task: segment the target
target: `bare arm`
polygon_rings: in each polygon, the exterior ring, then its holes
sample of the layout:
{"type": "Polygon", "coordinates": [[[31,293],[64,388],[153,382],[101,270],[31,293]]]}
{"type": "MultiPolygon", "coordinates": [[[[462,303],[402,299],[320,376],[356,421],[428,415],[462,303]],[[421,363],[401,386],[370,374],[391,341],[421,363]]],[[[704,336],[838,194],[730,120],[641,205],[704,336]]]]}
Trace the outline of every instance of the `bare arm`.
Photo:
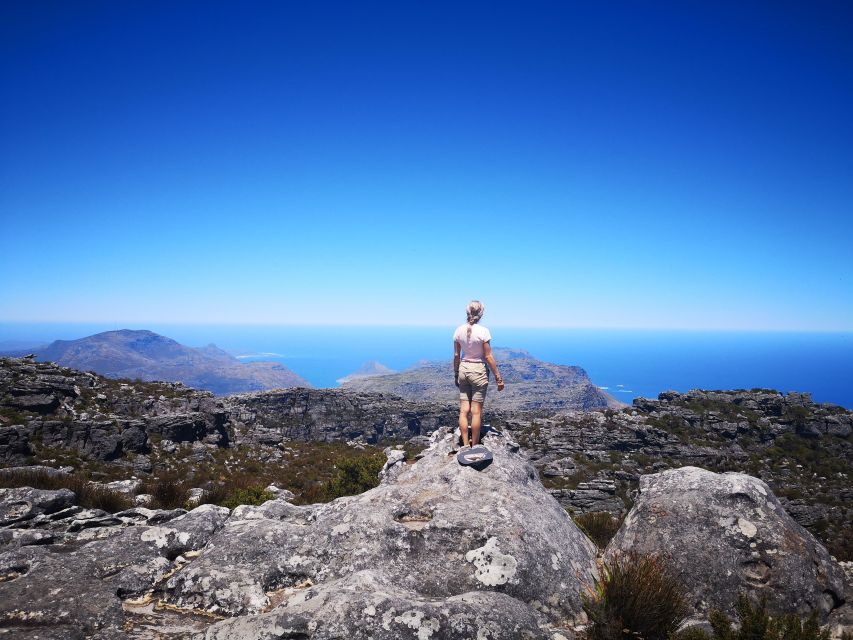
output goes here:
{"type": "Polygon", "coordinates": [[[491,350],[490,342],[488,341],[484,343],[484,356],[488,364],[494,375],[499,391],[504,390],[504,383],[498,369],[497,364],[491,350]]]}
{"type": "Polygon", "coordinates": [[[460,359],[461,347],[460,343],[454,340],[454,359],[453,363],[454,371],[454,380],[456,385],[458,386],[458,375],[460,364],[460,359]]]}

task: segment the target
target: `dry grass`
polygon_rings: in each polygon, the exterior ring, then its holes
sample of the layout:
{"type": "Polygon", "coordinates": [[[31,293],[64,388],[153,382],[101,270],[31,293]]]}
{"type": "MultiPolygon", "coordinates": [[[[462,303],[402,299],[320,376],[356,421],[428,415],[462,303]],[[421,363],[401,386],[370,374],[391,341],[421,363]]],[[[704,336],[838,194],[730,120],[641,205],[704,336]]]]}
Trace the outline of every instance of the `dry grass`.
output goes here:
{"type": "Polygon", "coordinates": [[[573,520],[578,526],[596,545],[600,549],[604,549],[616,533],[621,525],[621,520],[606,512],[594,512],[573,516],[573,520]]]}
{"type": "Polygon", "coordinates": [[[75,503],[82,507],[99,509],[112,513],[124,510],[133,506],[132,500],[126,495],[91,483],[88,477],[75,474],[54,474],[41,470],[24,470],[6,471],[0,473],[0,487],[31,487],[37,489],[56,490],[64,488],[75,492],[75,503]]]}
{"type": "Polygon", "coordinates": [[[173,475],[165,475],[158,478],[154,478],[148,481],[143,484],[143,492],[152,495],[152,507],[162,509],[172,509],[185,507],[189,498],[189,493],[190,487],[188,483],[173,475]]]}
{"type": "Polygon", "coordinates": [[[627,553],[616,555],[606,561],[602,570],[602,579],[582,593],[583,607],[591,623],[586,632],[588,640],[622,640],[627,636],[639,637],[645,640],[666,640],[672,636],[690,612],[687,603],[682,586],[661,556],[627,553]]]}

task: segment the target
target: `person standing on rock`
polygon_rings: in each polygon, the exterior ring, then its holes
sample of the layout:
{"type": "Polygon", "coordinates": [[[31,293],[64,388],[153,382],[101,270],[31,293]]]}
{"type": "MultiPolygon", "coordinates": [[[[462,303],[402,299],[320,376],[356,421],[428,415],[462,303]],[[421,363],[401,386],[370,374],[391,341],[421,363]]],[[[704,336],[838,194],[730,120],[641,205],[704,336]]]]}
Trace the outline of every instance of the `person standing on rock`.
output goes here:
{"type": "Polygon", "coordinates": [[[466,307],[467,322],[459,326],[454,333],[454,371],[455,383],[460,392],[460,402],[459,425],[463,447],[474,446],[480,443],[481,415],[489,380],[487,363],[495,377],[499,392],[505,388],[492,352],[490,343],[491,335],[487,328],[478,324],[484,313],[484,304],[474,299],[466,307]],[[468,435],[469,413],[471,420],[471,443],[468,435]]]}

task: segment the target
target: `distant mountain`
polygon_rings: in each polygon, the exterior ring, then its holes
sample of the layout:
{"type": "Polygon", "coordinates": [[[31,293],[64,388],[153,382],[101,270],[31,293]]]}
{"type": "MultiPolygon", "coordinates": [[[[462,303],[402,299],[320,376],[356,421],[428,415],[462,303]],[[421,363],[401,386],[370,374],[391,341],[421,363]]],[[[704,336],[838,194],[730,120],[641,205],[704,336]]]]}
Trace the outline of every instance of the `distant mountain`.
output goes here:
{"type": "Polygon", "coordinates": [[[39,360],[50,361],[72,368],[91,371],[110,377],[149,380],[178,381],[192,387],[211,391],[218,395],[291,387],[311,387],[308,382],[279,363],[269,362],[242,363],[236,358],[212,344],[199,348],[191,348],[166,337],[147,330],[131,330],[126,329],[101,333],[75,340],[57,340],[43,348],[31,350],[39,360]]]}
{"type": "Polygon", "coordinates": [[[352,380],[380,375],[387,375],[397,373],[396,371],[377,361],[368,361],[357,370],[337,380],[338,384],[343,384],[352,380]]]}
{"type": "MultiPolygon", "coordinates": [[[[581,367],[558,365],[538,360],[525,351],[495,347],[493,351],[506,386],[505,391],[499,392],[491,374],[486,406],[506,410],[544,410],[618,408],[626,406],[593,384],[581,367]]],[[[341,384],[345,389],[390,393],[409,400],[456,402],[458,391],[454,384],[452,362],[448,361],[424,361],[401,373],[352,377],[341,384]]]]}

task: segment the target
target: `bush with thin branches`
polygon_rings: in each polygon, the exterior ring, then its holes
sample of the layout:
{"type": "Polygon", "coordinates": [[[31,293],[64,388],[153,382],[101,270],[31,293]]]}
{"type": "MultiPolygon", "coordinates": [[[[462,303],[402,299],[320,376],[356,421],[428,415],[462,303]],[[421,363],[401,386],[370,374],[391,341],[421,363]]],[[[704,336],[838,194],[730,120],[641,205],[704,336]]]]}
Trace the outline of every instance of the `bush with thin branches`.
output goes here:
{"type": "Polygon", "coordinates": [[[644,640],[666,640],[675,633],[688,614],[689,610],[682,586],[664,559],[659,555],[629,552],[615,554],[604,562],[601,579],[581,594],[584,609],[591,623],[586,632],[589,640],[622,640],[627,637],[640,637],[644,640]]]}
{"type": "Polygon", "coordinates": [[[172,509],[185,507],[189,498],[189,485],[185,482],[173,476],[164,476],[149,480],[144,485],[144,493],[152,495],[152,506],[155,508],[166,509],[172,509]]]}

